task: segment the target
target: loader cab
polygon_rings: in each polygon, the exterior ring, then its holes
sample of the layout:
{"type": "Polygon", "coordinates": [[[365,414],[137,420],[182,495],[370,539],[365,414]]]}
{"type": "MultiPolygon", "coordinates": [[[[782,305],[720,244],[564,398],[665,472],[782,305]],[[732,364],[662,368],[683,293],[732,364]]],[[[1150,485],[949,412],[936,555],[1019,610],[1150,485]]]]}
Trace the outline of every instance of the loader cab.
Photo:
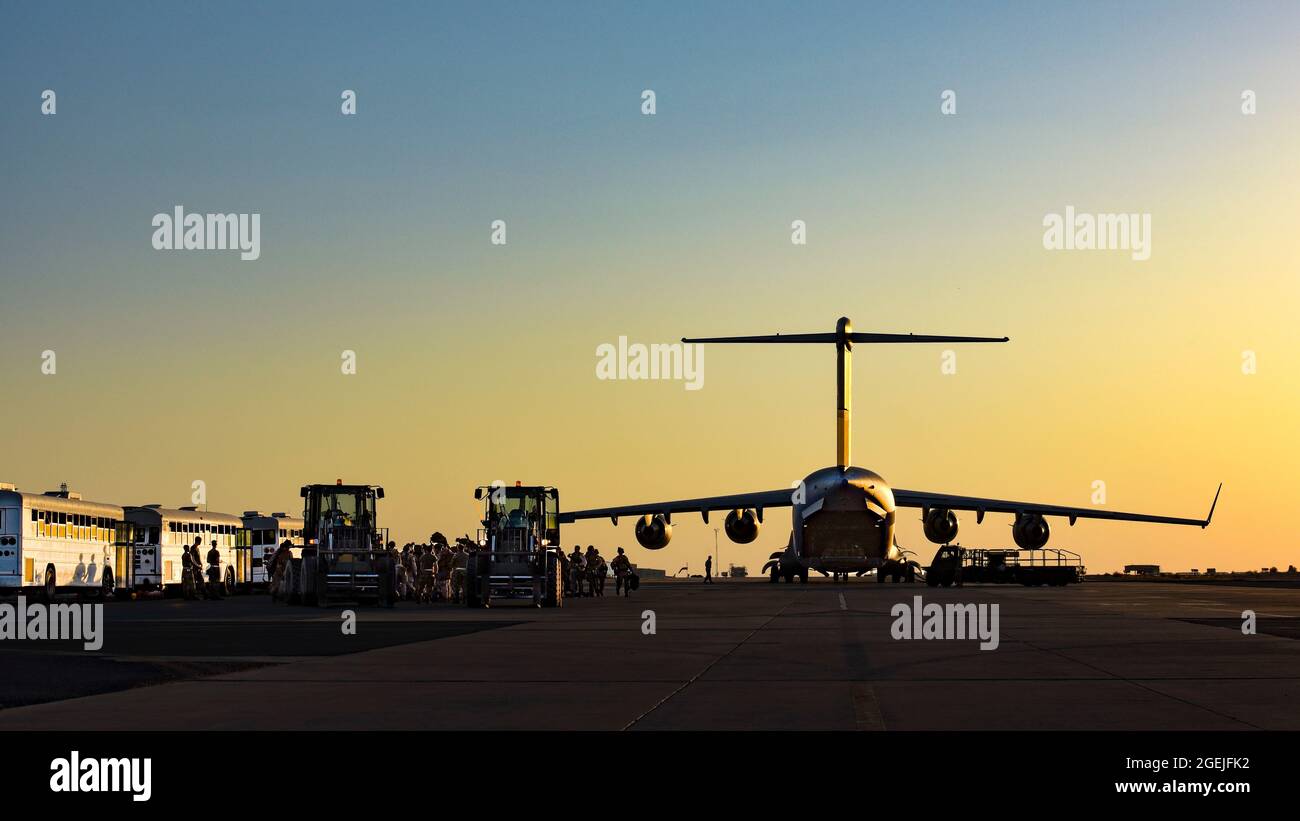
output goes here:
{"type": "Polygon", "coordinates": [[[531,599],[535,607],[562,607],[564,588],[562,550],[560,546],[558,489],[546,486],[527,486],[517,483],[512,487],[500,482],[475,488],[474,497],[483,504],[482,528],[478,533],[478,547],[468,558],[465,593],[466,602],[469,607],[486,607],[490,601],[516,598],[531,599]]]}
{"type": "Polygon", "coordinates": [[[302,485],[299,493],[304,500],[303,529],[303,544],[300,557],[290,559],[289,602],[297,600],[324,606],[335,600],[374,601],[389,608],[396,602],[396,578],[394,558],[386,549],[388,531],[377,526],[376,502],[384,497],[383,487],[367,485],[344,485],[341,480],[333,484],[302,485]]]}
{"type": "Polygon", "coordinates": [[[347,485],[337,483],[333,485],[309,485],[301,487],[300,494],[304,500],[303,529],[304,543],[308,545],[319,544],[326,531],[349,532],[360,534],[373,533],[377,531],[376,501],[384,497],[383,487],[364,485],[347,485]]]}
{"type": "Polygon", "coordinates": [[[498,543],[507,539],[520,548],[531,542],[531,549],[559,546],[559,512],[558,491],[555,487],[514,485],[513,487],[497,484],[476,488],[474,497],[484,503],[483,525],[489,540],[496,536],[498,543]]]}
{"type": "Polygon", "coordinates": [[[928,586],[935,587],[940,586],[949,587],[954,584],[961,585],[961,572],[966,553],[959,544],[945,544],[938,548],[930,564],[926,569],[925,580],[928,586]]]}

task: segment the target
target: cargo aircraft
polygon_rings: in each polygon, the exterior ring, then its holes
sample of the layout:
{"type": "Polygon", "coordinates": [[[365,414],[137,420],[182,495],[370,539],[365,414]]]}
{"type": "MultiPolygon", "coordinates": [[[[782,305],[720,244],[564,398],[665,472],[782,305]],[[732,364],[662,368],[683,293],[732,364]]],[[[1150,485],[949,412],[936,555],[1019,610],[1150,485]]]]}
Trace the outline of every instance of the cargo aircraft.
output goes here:
{"type": "Polygon", "coordinates": [[[836,465],[814,471],[795,487],[709,497],[561,512],[560,523],[609,517],[616,526],[620,517],[636,517],[635,533],[638,543],[651,551],[666,547],[672,537],[673,515],[698,512],[707,524],[711,512],[726,511],[724,528],[728,538],[741,545],[755,541],[767,508],[792,507],[792,530],[787,549],[774,556],[773,576],[806,581],[810,570],[843,577],[875,570],[879,581],[912,579],[916,565],[906,559],[893,534],[899,508],[919,508],[926,538],[936,544],[949,544],[958,536],[958,511],[974,512],[977,524],[989,513],[1013,514],[1012,536],[1019,549],[1040,550],[1050,541],[1049,517],[1065,517],[1071,526],[1080,518],[1208,527],[1217,504],[1221,483],[1205,519],[1151,515],[892,488],[880,474],[851,464],[851,355],[854,344],[976,343],[1008,342],[1008,337],[974,337],[854,332],[849,318],[841,317],[834,332],[684,339],[683,343],[834,344],[837,362],[836,465]]]}

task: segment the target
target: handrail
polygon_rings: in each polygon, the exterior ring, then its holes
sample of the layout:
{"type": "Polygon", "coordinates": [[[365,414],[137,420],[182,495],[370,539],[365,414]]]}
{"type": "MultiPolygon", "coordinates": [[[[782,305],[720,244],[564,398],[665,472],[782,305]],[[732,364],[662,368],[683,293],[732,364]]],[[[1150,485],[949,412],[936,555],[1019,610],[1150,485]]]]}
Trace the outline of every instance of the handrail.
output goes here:
{"type": "Polygon", "coordinates": [[[989,558],[994,555],[1003,556],[1005,566],[1037,567],[1042,566],[1075,567],[1083,565],[1082,555],[1068,549],[1044,547],[1036,549],[1004,548],[962,548],[964,558],[969,559],[971,566],[986,567],[990,565],[989,558]]]}

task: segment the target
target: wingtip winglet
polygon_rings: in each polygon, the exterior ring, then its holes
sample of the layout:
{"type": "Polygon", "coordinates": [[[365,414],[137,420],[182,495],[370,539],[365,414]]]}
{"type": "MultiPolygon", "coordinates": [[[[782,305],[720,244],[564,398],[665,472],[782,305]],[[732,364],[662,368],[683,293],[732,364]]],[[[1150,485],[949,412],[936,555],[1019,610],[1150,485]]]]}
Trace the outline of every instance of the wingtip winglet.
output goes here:
{"type": "Polygon", "coordinates": [[[1211,522],[1223,484],[1224,483],[1220,482],[1217,489],[1209,512],[1202,526],[1204,530],[1211,522]]]}

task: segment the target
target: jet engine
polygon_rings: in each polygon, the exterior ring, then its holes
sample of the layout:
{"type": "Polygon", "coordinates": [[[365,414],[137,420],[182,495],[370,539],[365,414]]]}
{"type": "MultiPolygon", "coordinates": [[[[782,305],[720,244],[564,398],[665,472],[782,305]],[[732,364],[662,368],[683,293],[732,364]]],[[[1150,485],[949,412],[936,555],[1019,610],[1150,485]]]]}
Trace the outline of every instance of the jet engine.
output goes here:
{"type": "Polygon", "coordinates": [[[1013,528],[1013,539],[1020,548],[1030,550],[1042,549],[1048,542],[1050,535],[1050,530],[1047,520],[1039,513],[1026,513],[1017,516],[1013,528]]]}
{"type": "Polygon", "coordinates": [[[727,514],[724,525],[725,532],[731,541],[740,544],[747,544],[753,542],[757,537],[760,527],[760,523],[754,510],[750,509],[732,510],[727,514]]]}
{"type": "Polygon", "coordinates": [[[666,547],[671,540],[672,532],[672,526],[662,514],[647,514],[638,519],[635,528],[636,539],[641,546],[651,550],[657,550],[666,547]]]}
{"type": "Polygon", "coordinates": [[[929,511],[924,518],[924,534],[929,541],[938,544],[949,544],[956,538],[959,527],[958,518],[953,510],[941,508],[936,508],[929,511]]]}

